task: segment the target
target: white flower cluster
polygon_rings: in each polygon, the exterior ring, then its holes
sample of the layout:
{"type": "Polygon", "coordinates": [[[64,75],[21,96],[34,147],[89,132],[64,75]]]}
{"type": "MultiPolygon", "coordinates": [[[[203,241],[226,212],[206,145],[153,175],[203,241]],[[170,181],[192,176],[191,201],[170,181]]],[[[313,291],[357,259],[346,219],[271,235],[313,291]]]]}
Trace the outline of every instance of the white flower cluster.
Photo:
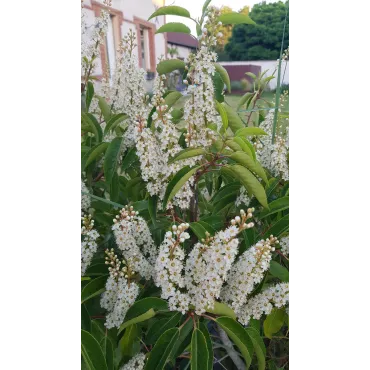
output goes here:
{"type": "Polygon", "coordinates": [[[251,293],[255,285],[261,282],[264,276],[264,272],[269,269],[271,258],[271,254],[275,249],[274,244],[278,243],[277,239],[271,235],[269,239],[259,241],[258,243],[243,253],[232,267],[227,280],[227,284],[223,287],[221,295],[223,301],[231,305],[237,315],[242,307],[247,301],[248,294],[251,293]]]}
{"type": "Polygon", "coordinates": [[[250,299],[237,316],[239,321],[244,325],[248,325],[251,318],[259,320],[263,314],[269,315],[274,307],[280,308],[284,306],[288,303],[289,299],[289,283],[280,283],[266,290],[250,299]]]}
{"type": "Polygon", "coordinates": [[[185,314],[189,310],[190,299],[188,294],[182,293],[180,289],[185,287],[185,280],[183,276],[183,263],[185,256],[184,250],[181,246],[190,236],[186,231],[190,224],[180,224],[179,226],[173,225],[172,230],[167,232],[164,240],[161,245],[155,267],[155,284],[161,288],[161,298],[169,300],[169,309],[179,311],[185,314]]]}
{"type": "Polygon", "coordinates": [[[282,237],[280,241],[281,248],[281,252],[285,255],[289,255],[289,236],[284,236],[286,237],[282,237]]]}
{"type": "Polygon", "coordinates": [[[130,265],[131,259],[127,260],[127,266],[125,261],[120,262],[113,249],[109,250],[106,250],[107,257],[106,258],[106,264],[111,265],[108,269],[110,275],[107,280],[106,285],[106,290],[102,295],[100,303],[102,308],[105,308],[108,312],[105,325],[108,329],[115,327],[119,328],[123,322],[128,309],[135,301],[139,293],[139,286],[134,282],[130,281],[132,276],[135,272],[130,265]],[[121,262],[123,266],[121,269],[121,262]]]}
{"type": "Polygon", "coordinates": [[[120,370],[141,370],[144,368],[145,362],[145,355],[142,353],[138,353],[126,364],[122,367],[121,368],[120,370]]]}
{"type": "Polygon", "coordinates": [[[239,241],[236,237],[241,231],[254,226],[252,222],[247,224],[246,220],[252,217],[253,209],[249,209],[247,214],[241,209],[241,217],[237,216],[231,221],[231,225],[226,230],[218,232],[214,237],[210,237],[207,233],[207,239],[202,241],[202,243],[197,243],[189,254],[186,264],[185,271],[185,281],[187,290],[191,300],[191,304],[195,307],[195,312],[200,315],[209,308],[213,309],[215,300],[219,298],[222,286],[233,263],[237,254],[239,241]]]}
{"type": "MultiPolygon", "coordinates": [[[[107,31],[108,26],[109,14],[110,13],[103,9],[102,8],[100,16],[95,18],[95,22],[92,28],[92,35],[88,35],[88,27],[85,21],[85,16],[82,10],[81,33],[81,50],[82,64],[83,76],[90,70],[90,74],[94,70],[96,58],[100,55],[100,46],[104,41],[105,35],[107,31]]],[[[105,5],[109,6],[108,1],[105,5]]]]}
{"type": "Polygon", "coordinates": [[[126,260],[130,259],[131,261],[132,268],[142,276],[147,279],[151,278],[153,274],[153,265],[157,256],[157,251],[149,229],[145,221],[142,217],[138,216],[138,212],[134,211],[132,206],[130,207],[124,207],[118,216],[113,220],[114,224],[112,228],[115,237],[116,243],[126,260]]]}
{"type": "Polygon", "coordinates": [[[190,97],[186,102],[184,106],[184,119],[187,124],[187,132],[185,136],[185,140],[188,147],[207,147],[211,144],[213,137],[212,131],[207,127],[214,122],[220,128],[222,124],[220,116],[217,113],[214,102],[214,87],[212,77],[215,72],[215,63],[217,59],[217,54],[209,50],[207,46],[201,46],[197,54],[190,54],[188,61],[188,73],[186,83],[190,80],[190,84],[187,90],[190,97]]]}
{"type": "Polygon", "coordinates": [[[257,156],[263,167],[267,168],[274,176],[281,176],[285,180],[289,180],[288,151],[288,136],[284,137],[279,134],[279,128],[277,128],[275,136],[275,143],[272,145],[272,132],[274,116],[274,112],[269,112],[264,121],[260,124],[260,128],[268,134],[262,138],[260,137],[261,143],[257,147],[257,156]]]}
{"type": "Polygon", "coordinates": [[[189,85],[187,91],[190,96],[184,107],[184,119],[188,125],[185,140],[188,147],[206,147],[210,145],[213,138],[213,132],[207,127],[211,124],[215,124],[219,129],[222,125],[222,121],[215,108],[214,99],[214,87],[212,77],[215,73],[215,63],[217,60],[217,54],[209,49],[217,43],[217,37],[222,37],[222,35],[215,35],[218,25],[216,20],[220,11],[213,7],[209,7],[207,14],[208,18],[200,37],[200,47],[197,53],[189,55],[186,68],[188,70],[187,79],[183,82],[189,85]]]}
{"type": "Polygon", "coordinates": [[[128,148],[133,147],[135,143],[136,120],[138,116],[147,116],[148,112],[148,105],[146,104],[145,75],[144,69],[138,67],[138,62],[137,57],[133,51],[136,46],[136,34],[130,29],[129,33],[123,37],[120,49],[117,54],[116,69],[113,78],[112,87],[105,93],[112,107],[114,112],[122,112],[128,115],[128,119],[124,122],[128,124],[127,130],[124,135],[124,145],[122,149],[123,153],[128,148]]]}
{"type": "Polygon", "coordinates": [[[89,208],[91,203],[90,196],[87,194],[83,194],[85,193],[89,193],[89,191],[87,187],[83,181],[81,179],[81,210],[83,211],[87,211],[89,208]]]}
{"type": "Polygon", "coordinates": [[[243,185],[240,189],[240,192],[235,202],[235,206],[237,207],[241,205],[244,205],[248,206],[251,200],[251,199],[248,195],[248,193],[245,187],[243,185]]]}
{"type": "MultiPolygon", "coordinates": [[[[140,160],[142,176],[147,183],[147,190],[152,195],[158,195],[160,204],[163,199],[169,178],[186,165],[194,166],[197,161],[200,157],[195,157],[169,164],[170,159],[182,150],[181,146],[178,143],[180,137],[180,133],[172,122],[171,109],[168,108],[163,97],[165,91],[164,82],[166,77],[164,75],[155,77],[152,104],[156,110],[152,115],[152,127],[146,127],[145,119],[139,119],[137,126],[136,143],[137,153],[140,160]]],[[[189,207],[190,200],[193,194],[191,187],[194,180],[192,176],[182,187],[177,193],[174,198],[173,203],[181,208],[185,209],[189,207]]]]}
{"type": "Polygon", "coordinates": [[[97,250],[98,245],[97,245],[96,241],[100,236],[98,232],[94,228],[94,220],[91,219],[91,215],[82,217],[82,222],[81,233],[82,237],[81,246],[81,277],[85,274],[87,268],[90,264],[93,256],[97,250]]]}

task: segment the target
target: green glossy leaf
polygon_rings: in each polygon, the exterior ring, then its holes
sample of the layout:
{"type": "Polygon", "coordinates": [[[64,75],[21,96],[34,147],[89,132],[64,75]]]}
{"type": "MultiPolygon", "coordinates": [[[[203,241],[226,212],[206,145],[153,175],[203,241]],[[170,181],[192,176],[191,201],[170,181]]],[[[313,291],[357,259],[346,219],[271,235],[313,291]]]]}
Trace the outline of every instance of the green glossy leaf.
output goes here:
{"type": "Polygon", "coordinates": [[[209,331],[208,330],[204,323],[200,323],[199,325],[199,329],[205,337],[208,355],[208,368],[204,370],[212,370],[213,368],[213,357],[214,359],[213,352],[213,347],[209,331]]]}
{"type": "Polygon", "coordinates": [[[165,6],[161,7],[152,14],[148,19],[149,20],[155,17],[161,16],[164,15],[173,15],[190,18],[190,14],[188,10],[182,7],[178,6],[165,6]]]}
{"type": "Polygon", "coordinates": [[[161,26],[155,33],[157,34],[167,32],[182,33],[189,34],[191,33],[190,28],[183,24],[183,23],[174,22],[170,22],[161,26]]]}
{"type": "Polygon", "coordinates": [[[284,197],[277,199],[269,203],[269,210],[264,211],[259,214],[258,218],[261,219],[276,213],[287,209],[289,208],[289,197],[284,197]]]}
{"type": "Polygon", "coordinates": [[[226,196],[232,194],[236,194],[240,191],[241,185],[239,182],[233,182],[224,186],[215,194],[211,200],[211,202],[215,204],[216,203],[226,196]]]}
{"type": "Polygon", "coordinates": [[[101,155],[104,154],[109,145],[110,144],[106,142],[102,142],[93,147],[84,157],[83,162],[81,168],[84,169],[96,159],[101,155]]]}
{"type": "Polygon", "coordinates": [[[123,171],[125,171],[132,166],[132,165],[138,158],[136,154],[136,148],[134,147],[130,149],[129,150],[126,154],[122,162],[121,169],[123,171]]]}
{"type": "Polygon", "coordinates": [[[168,306],[167,301],[164,300],[156,297],[147,297],[135,302],[129,309],[126,314],[125,318],[125,322],[146,313],[151,309],[153,309],[156,311],[163,310],[167,310],[168,306]]]}
{"type": "MultiPolygon", "coordinates": [[[[232,140],[228,140],[225,142],[228,147],[234,151],[240,151],[244,150],[242,148],[236,141],[232,140]]],[[[235,137],[234,139],[236,139],[235,137]]]]}
{"type": "Polygon", "coordinates": [[[190,225],[190,229],[194,232],[197,237],[199,241],[206,238],[206,231],[207,231],[200,223],[196,222],[193,222],[188,225],[190,225]]]}
{"type": "Polygon", "coordinates": [[[208,365],[209,358],[208,353],[208,349],[205,338],[203,334],[199,329],[195,329],[192,334],[191,347],[191,370],[205,370],[209,368],[209,363],[208,365]]]}
{"type": "Polygon", "coordinates": [[[273,236],[278,237],[282,234],[289,229],[289,215],[287,215],[283,217],[278,221],[276,222],[269,228],[268,228],[264,234],[263,238],[266,238],[270,236],[271,235],[275,235],[273,236]]]}
{"type": "Polygon", "coordinates": [[[285,310],[281,309],[274,308],[270,314],[265,319],[263,324],[265,336],[271,339],[273,335],[274,334],[278,332],[280,330],[284,323],[284,316],[285,310]]]}
{"type": "Polygon", "coordinates": [[[179,312],[175,312],[168,318],[161,319],[156,322],[152,325],[148,331],[146,338],[146,343],[150,344],[154,344],[163,333],[168,330],[175,327],[179,322],[182,316],[183,315],[179,312]]]}
{"type": "Polygon", "coordinates": [[[245,330],[251,339],[254,347],[254,351],[255,351],[258,363],[258,370],[264,370],[266,366],[266,348],[264,344],[263,340],[257,330],[251,327],[247,327],[245,330]]]}
{"type": "Polygon", "coordinates": [[[266,174],[259,162],[255,162],[251,157],[243,152],[237,151],[237,152],[230,154],[230,158],[236,162],[246,167],[260,177],[267,183],[268,181],[266,174]]]}
{"type": "Polygon", "coordinates": [[[198,221],[197,223],[203,226],[204,229],[213,236],[216,232],[216,230],[209,224],[203,221],[198,221]]]}
{"type": "Polygon", "coordinates": [[[289,282],[289,271],[283,266],[277,262],[275,261],[271,261],[270,264],[269,272],[275,277],[279,278],[281,281],[285,282],[289,282]]]}
{"type": "Polygon", "coordinates": [[[81,330],[81,353],[83,358],[86,365],[89,370],[108,370],[105,358],[102,350],[99,344],[95,338],[91,334],[84,330],[81,330]]]}
{"type": "Polygon", "coordinates": [[[185,62],[181,60],[177,59],[172,59],[168,60],[164,60],[158,63],[157,66],[157,71],[159,75],[170,73],[175,70],[180,69],[184,69],[185,67],[185,62]]]}
{"type": "Polygon", "coordinates": [[[238,347],[244,358],[246,363],[246,370],[250,367],[252,359],[254,349],[253,344],[250,338],[243,327],[236,321],[229,317],[224,316],[216,319],[217,324],[224,330],[237,347],[238,347]]]}
{"type": "Polygon", "coordinates": [[[251,156],[254,161],[257,161],[256,155],[254,147],[249,140],[245,137],[239,137],[239,139],[242,139],[245,145],[244,147],[243,145],[243,151],[247,153],[247,154],[251,156]]]}
{"type": "Polygon", "coordinates": [[[92,82],[90,81],[87,82],[86,95],[86,110],[88,113],[92,99],[94,95],[94,86],[92,82]]]}
{"type": "Polygon", "coordinates": [[[258,127],[244,127],[235,132],[235,135],[238,136],[248,136],[263,135],[267,135],[267,133],[258,127]]]}
{"type": "Polygon", "coordinates": [[[100,345],[102,349],[103,353],[105,357],[108,370],[114,370],[114,349],[113,344],[107,335],[100,341],[100,345]]]}
{"type": "Polygon", "coordinates": [[[224,87],[224,83],[220,74],[216,71],[212,76],[212,78],[214,89],[214,98],[220,103],[224,101],[224,93],[223,95],[224,87]]]}
{"type": "Polygon", "coordinates": [[[140,333],[136,324],[133,324],[126,328],[126,329],[119,343],[119,348],[121,349],[121,353],[125,356],[131,357],[136,353],[137,343],[139,341],[139,337],[140,333]]]}
{"type": "Polygon", "coordinates": [[[97,96],[98,100],[98,104],[102,114],[105,121],[106,122],[108,122],[111,116],[111,109],[110,107],[104,98],[100,96],[97,96]]]}
{"type": "Polygon", "coordinates": [[[232,193],[227,195],[218,201],[214,206],[212,214],[216,214],[220,212],[226,208],[226,207],[233,206],[236,200],[237,196],[237,194],[236,193],[232,193]]]}
{"type": "Polygon", "coordinates": [[[172,328],[163,333],[160,337],[151,351],[144,369],[147,370],[162,370],[165,366],[168,360],[176,342],[178,340],[180,331],[176,328],[172,328]]]}
{"type": "Polygon", "coordinates": [[[90,316],[85,304],[82,304],[81,307],[81,328],[89,332],[91,331],[91,321],[90,316]]]}
{"type": "Polygon", "coordinates": [[[104,160],[104,176],[108,184],[109,183],[110,183],[113,177],[113,176],[117,171],[119,163],[119,160],[121,156],[121,150],[123,139],[122,137],[117,137],[112,140],[112,141],[107,148],[104,160]]]}
{"type": "Polygon", "coordinates": [[[239,110],[243,105],[247,103],[247,108],[249,102],[252,98],[254,95],[254,93],[248,92],[242,96],[238,103],[237,109],[239,110]]]}
{"type": "Polygon", "coordinates": [[[234,24],[232,25],[239,24],[247,24],[254,25],[256,24],[248,15],[240,13],[235,12],[231,12],[229,13],[221,14],[218,18],[217,20],[222,22],[224,24],[234,24]]]}
{"type": "MultiPolygon", "coordinates": [[[[108,269],[107,270],[107,265],[104,263],[99,263],[91,265],[87,269],[85,275],[92,276],[98,276],[107,275],[108,269]]],[[[112,217],[110,216],[108,216],[110,221],[109,225],[111,225],[112,221],[112,217]]],[[[94,218],[96,218],[96,214],[95,213],[94,218]]]]}
{"type": "Polygon", "coordinates": [[[164,99],[165,99],[165,105],[169,106],[168,107],[167,110],[168,110],[183,96],[180,92],[176,91],[171,91],[166,95],[164,99]]]}
{"type": "Polygon", "coordinates": [[[202,8],[202,14],[204,14],[208,7],[208,6],[212,0],[206,0],[202,8]]]}
{"type": "Polygon", "coordinates": [[[234,174],[237,179],[245,186],[249,193],[253,194],[260,203],[266,208],[268,208],[267,199],[265,191],[262,185],[257,179],[249,170],[244,167],[240,165],[235,165],[228,167],[234,174]]]}
{"type": "Polygon", "coordinates": [[[186,166],[176,173],[175,175],[169,183],[166,190],[163,202],[163,209],[166,209],[166,206],[169,200],[170,202],[172,199],[176,194],[188,180],[200,167],[199,166],[197,167],[191,168],[188,166],[186,166]]]}
{"type": "Polygon", "coordinates": [[[91,132],[94,134],[96,142],[101,142],[103,134],[101,127],[94,115],[90,113],[82,113],[81,117],[84,124],[83,129],[85,131],[91,132]]]}
{"type": "Polygon", "coordinates": [[[169,162],[169,164],[170,164],[177,161],[193,157],[198,156],[204,155],[206,154],[206,150],[203,148],[188,148],[186,149],[185,149],[176,154],[169,162]]]}
{"type": "Polygon", "coordinates": [[[218,316],[226,316],[236,320],[236,315],[234,311],[227,305],[224,303],[218,302],[214,302],[214,308],[212,309],[208,308],[207,311],[207,312],[212,313],[218,316]]]}
{"type": "Polygon", "coordinates": [[[221,64],[217,63],[214,63],[216,71],[221,75],[222,80],[226,86],[229,93],[231,92],[231,85],[229,76],[227,71],[221,64]]]}
{"type": "Polygon", "coordinates": [[[228,124],[228,119],[226,111],[223,105],[216,100],[215,102],[216,104],[216,109],[220,115],[220,116],[222,120],[224,130],[226,131],[228,127],[229,123],[228,124]]]}
{"type": "Polygon", "coordinates": [[[230,106],[225,104],[226,103],[222,103],[224,107],[227,114],[229,125],[229,126],[234,133],[235,133],[240,129],[245,128],[245,126],[242,121],[240,117],[238,115],[230,106]]]}
{"type": "Polygon", "coordinates": [[[122,332],[123,330],[131,325],[148,320],[156,315],[156,313],[153,308],[151,308],[146,312],[136,317],[126,321],[121,325],[119,329],[118,334],[122,332]]]}
{"type": "Polygon", "coordinates": [[[123,113],[119,113],[112,116],[107,123],[105,128],[104,130],[104,134],[106,134],[110,131],[114,130],[117,125],[122,122],[129,117],[127,115],[123,113]]]}
{"type": "Polygon", "coordinates": [[[105,289],[105,285],[107,278],[106,274],[105,276],[101,276],[96,278],[96,279],[91,280],[88,284],[86,284],[82,290],[81,295],[81,304],[94,297],[101,294],[105,289]]]}

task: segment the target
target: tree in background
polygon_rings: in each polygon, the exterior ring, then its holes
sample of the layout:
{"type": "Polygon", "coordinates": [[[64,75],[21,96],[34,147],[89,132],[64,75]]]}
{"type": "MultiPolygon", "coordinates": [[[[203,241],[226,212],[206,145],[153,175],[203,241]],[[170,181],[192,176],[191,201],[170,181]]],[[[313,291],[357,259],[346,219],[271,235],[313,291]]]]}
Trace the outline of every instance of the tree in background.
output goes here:
{"type": "MultiPolygon", "coordinates": [[[[218,52],[222,53],[224,49],[224,48],[232,34],[233,25],[226,25],[222,24],[217,27],[217,32],[218,32],[222,33],[222,37],[217,38],[217,43],[216,48],[218,52]]],[[[223,14],[232,13],[233,11],[232,7],[222,5],[219,9],[222,15],[223,14]]],[[[243,14],[248,15],[249,13],[249,8],[248,6],[244,6],[243,8],[237,12],[243,14]]]]}
{"type": "MultiPolygon", "coordinates": [[[[280,55],[281,42],[283,33],[284,21],[289,1],[284,2],[280,1],[279,2],[267,4],[264,2],[254,5],[249,15],[257,23],[253,27],[246,24],[235,25],[232,31],[232,35],[226,45],[223,53],[219,53],[219,60],[230,60],[234,61],[247,60],[271,60],[278,59],[280,55]]],[[[285,36],[283,48],[286,49],[289,44],[289,12],[285,32],[285,36]]]]}

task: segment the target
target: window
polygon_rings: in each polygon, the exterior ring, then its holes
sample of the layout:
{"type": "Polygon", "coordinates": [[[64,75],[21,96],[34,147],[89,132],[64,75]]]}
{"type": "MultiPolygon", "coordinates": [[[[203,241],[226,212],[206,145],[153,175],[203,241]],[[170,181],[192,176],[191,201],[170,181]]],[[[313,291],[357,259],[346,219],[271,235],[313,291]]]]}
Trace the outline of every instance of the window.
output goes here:
{"type": "Polygon", "coordinates": [[[144,70],[146,70],[150,69],[149,53],[148,46],[148,31],[145,27],[140,27],[140,33],[141,53],[141,65],[144,70]]]}

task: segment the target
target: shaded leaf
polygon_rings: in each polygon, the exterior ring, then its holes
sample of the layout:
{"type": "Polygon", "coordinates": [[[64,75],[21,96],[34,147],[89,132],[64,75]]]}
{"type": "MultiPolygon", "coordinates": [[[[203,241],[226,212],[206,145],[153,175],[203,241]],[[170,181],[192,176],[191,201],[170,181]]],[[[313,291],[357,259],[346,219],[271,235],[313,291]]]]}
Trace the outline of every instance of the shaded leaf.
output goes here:
{"type": "Polygon", "coordinates": [[[166,364],[167,360],[168,360],[176,342],[179,337],[179,329],[175,328],[172,328],[163,333],[151,351],[148,358],[147,362],[145,366],[145,370],[162,370],[166,364]]]}
{"type": "Polygon", "coordinates": [[[165,6],[161,7],[152,14],[148,19],[149,20],[155,17],[157,17],[163,15],[173,15],[190,18],[190,14],[188,10],[182,7],[178,6],[165,6]]]}
{"type": "Polygon", "coordinates": [[[191,33],[190,28],[183,24],[184,23],[172,22],[168,22],[170,23],[166,23],[159,28],[155,33],[157,34],[167,32],[182,33],[189,34],[191,33]]]}
{"type": "Polygon", "coordinates": [[[204,370],[209,368],[208,360],[209,361],[208,349],[205,338],[203,334],[199,329],[195,329],[192,334],[191,347],[191,370],[204,370]]]}
{"type": "Polygon", "coordinates": [[[162,75],[163,74],[169,73],[175,70],[180,69],[184,69],[185,67],[185,62],[181,60],[177,59],[172,59],[168,60],[164,60],[158,63],[156,68],[158,73],[158,74],[162,75]]]}
{"type": "Polygon", "coordinates": [[[95,338],[91,334],[84,330],[81,330],[81,353],[83,358],[86,365],[89,370],[108,370],[105,358],[102,350],[99,344],[95,338]]]}

